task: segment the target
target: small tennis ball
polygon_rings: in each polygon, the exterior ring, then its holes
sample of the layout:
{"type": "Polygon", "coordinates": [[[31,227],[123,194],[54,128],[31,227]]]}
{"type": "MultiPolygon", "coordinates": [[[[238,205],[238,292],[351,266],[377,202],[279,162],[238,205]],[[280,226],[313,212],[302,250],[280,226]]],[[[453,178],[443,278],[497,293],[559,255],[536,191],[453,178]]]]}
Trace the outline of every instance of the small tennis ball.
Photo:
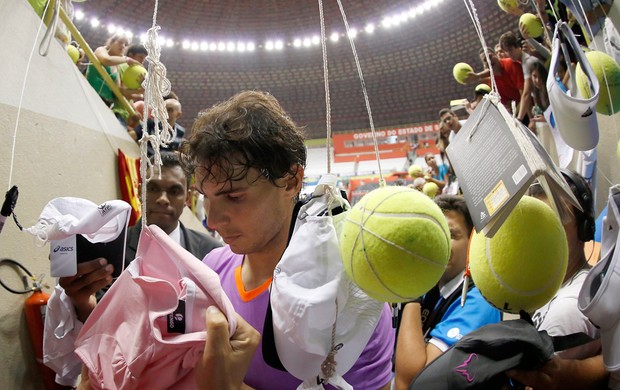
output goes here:
{"type": "MultiPolygon", "coordinates": [[[[599,81],[600,87],[599,97],[596,107],[596,112],[606,115],[612,115],[620,111],[620,66],[615,62],[613,58],[603,52],[597,51],[590,51],[585,53],[586,57],[599,81]]],[[[581,95],[586,99],[592,97],[592,92],[587,77],[578,63],[576,73],[576,80],[578,89],[581,95]]]]}
{"type": "Polygon", "coordinates": [[[340,249],[346,273],[369,296],[381,301],[392,302],[404,302],[417,298],[432,288],[438,281],[444,272],[450,255],[451,239],[446,219],[439,207],[429,198],[420,192],[404,186],[381,187],[368,193],[352,208],[344,222],[340,239],[340,249]]]}
{"type": "Polygon", "coordinates": [[[439,191],[439,187],[436,183],[432,182],[427,182],[423,187],[422,192],[430,198],[434,198],[438,193],[439,191]]]}
{"type": "Polygon", "coordinates": [[[522,23],[524,25],[526,33],[530,36],[528,37],[536,38],[540,37],[543,33],[543,25],[537,16],[531,13],[525,13],[520,16],[519,23],[522,23]]]}
{"type": "Polygon", "coordinates": [[[408,169],[409,176],[414,177],[412,178],[423,176],[423,170],[421,166],[416,164],[412,164],[408,169]]]}
{"type": "Polygon", "coordinates": [[[522,14],[522,12],[519,7],[519,1],[517,0],[497,0],[497,2],[500,8],[505,12],[510,14],[517,15],[517,16],[522,14]]]}
{"type": "Polygon", "coordinates": [[[66,48],[66,50],[70,57],[72,61],[72,62],[76,64],[78,62],[80,55],[79,51],[76,47],[72,45],[68,45],[66,48]]]}
{"type": "Polygon", "coordinates": [[[480,83],[482,84],[478,84],[475,88],[475,92],[478,92],[482,93],[484,92],[489,93],[491,92],[491,88],[489,85],[480,83]]]}
{"type": "Polygon", "coordinates": [[[525,195],[519,202],[492,238],[488,238],[482,233],[475,233],[470,243],[469,254],[471,275],[480,292],[492,305],[505,312],[518,313],[522,310],[532,312],[544,305],[553,297],[563,282],[568,262],[568,251],[566,234],[560,219],[552,209],[542,201],[525,195]]]}
{"type": "Polygon", "coordinates": [[[456,81],[461,84],[465,84],[465,80],[470,73],[473,73],[473,69],[469,64],[461,62],[462,63],[457,63],[453,68],[453,76],[456,81]]]}
{"type": "Polygon", "coordinates": [[[147,73],[147,71],[143,66],[139,65],[134,65],[128,67],[123,73],[121,80],[124,85],[129,89],[137,89],[141,88],[141,83],[147,73]]]}

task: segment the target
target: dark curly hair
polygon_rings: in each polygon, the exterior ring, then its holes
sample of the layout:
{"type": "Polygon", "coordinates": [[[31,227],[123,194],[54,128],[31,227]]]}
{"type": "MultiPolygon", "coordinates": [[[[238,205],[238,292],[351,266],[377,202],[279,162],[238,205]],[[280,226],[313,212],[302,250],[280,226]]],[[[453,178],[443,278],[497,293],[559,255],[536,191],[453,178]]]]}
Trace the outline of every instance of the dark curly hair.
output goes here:
{"type": "Polygon", "coordinates": [[[187,172],[192,173],[198,168],[205,170],[205,180],[215,180],[219,183],[242,179],[246,175],[249,169],[254,168],[275,185],[277,180],[288,175],[296,176],[299,168],[305,167],[307,154],[302,130],[293,122],[274,97],[267,93],[255,91],[244,91],[223,102],[199,113],[192,127],[191,138],[180,146],[181,160],[187,172]],[[221,175],[215,176],[216,171],[221,175]]]}

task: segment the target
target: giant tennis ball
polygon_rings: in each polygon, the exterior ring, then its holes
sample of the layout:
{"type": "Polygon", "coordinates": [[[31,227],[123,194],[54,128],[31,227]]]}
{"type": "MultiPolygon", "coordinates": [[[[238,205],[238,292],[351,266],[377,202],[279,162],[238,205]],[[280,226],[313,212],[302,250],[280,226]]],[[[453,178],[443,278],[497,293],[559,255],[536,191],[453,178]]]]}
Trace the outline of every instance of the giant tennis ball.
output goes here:
{"type": "Polygon", "coordinates": [[[128,67],[123,73],[121,80],[124,85],[129,89],[137,89],[141,88],[141,84],[143,80],[147,73],[147,70],[143,66],[139,65],[134,65],[128,67]]]}
{"type": "Polygon", "coordinates": [[[80,56],[79,50],[74,46],[72,45],[67,45],[66,50],[71,59],[74,64],[77,64],[78,61],[80,56]]]}
{"type": "Polygon", "coordinates": [[[525,28],[525,31],[529,37],[536,38],[540,37],[543,33],[543,25],[537,16],[531,13],[525,13],[520,16],[519,23],[523,24],[525,28]]]}
{"type": "Polygon", "coordinates": [[[434,198],[439,192],[439,187],[436,183],[432,182],[426,182],[423,187],[422,192],[430,198],[434,198]]]}
{"type": "Polygon", "coordinates": [[[520,8],[519,7],[519,1],[517,0],[497,0],[497,2],[499,6],[504,12],[518,16],[522,14],[522,12],[520,8]]]}
{"type": "Polygon", "coordinates": [[[380,301],[393,302],[403,302],[415,299],[430,290],[438,281],[444,272],[450,255],[451,239],[446,219],[438,206],[429,198],[420,192],[404,186],[381,187],[368,193],[352,208],[344,222],[340,239],[340,249],[346,273],[366,294],[380,301]]]}
{"type": "Polygon", "coordinates": [[[532,312],[544,305],[553,297],[562,284],[566,271],[568,260],[567,238],[562,224],[558,216],[547,204],[533,197],[524,196],[519,202],[492,238],[488,238],[482,233],[477,233],[472,237],[469,252],[471,275],[480,292],[492,305],[505,312],[518,313],[522,310],[532,312]]]}
{"type": "MultiPolygon", "coordinates": [[[[615,62],[613,58],[603,52],[597,51],[590,51],[585,53],[586,57],[599,81],[600,87],[599,97],[596,107],[596,112],[607,115],[612,115],[620,111],[620,66],[615,62]]],[[[592,95],[588,80],[579,63],[577,66],[576,75],[577,86],[580,93],[584,98],[590,98],[592,95]]]]}
{"type": "Polygon", "coordinates": [[[473,69],[469,64],[461,62],[462,63],[457,63],[453,68],[453,76],[457,82],[461,84],[465,84],[465,80],[470,73],[473,73],[473,69]]]}
{"type": "Polygon", "coordinates": [[[424,175],[423,170],[421,166],[416,164],[412,164],[408,169],[409,176],[410,176],[413,178],[420,177],[424,175]]]}

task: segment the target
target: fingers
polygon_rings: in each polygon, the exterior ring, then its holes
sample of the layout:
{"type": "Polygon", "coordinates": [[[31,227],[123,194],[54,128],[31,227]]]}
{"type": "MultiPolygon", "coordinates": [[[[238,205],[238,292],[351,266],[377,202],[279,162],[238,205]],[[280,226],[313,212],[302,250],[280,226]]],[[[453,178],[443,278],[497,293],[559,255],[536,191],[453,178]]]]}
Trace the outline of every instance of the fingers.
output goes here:
{"type": "MultiPolygon", "coordinates": [[[[207,332],[208,336],[207,343],[214,340],[228,340],[230,337],[228,326],[228,322],[224,314],[215,306],[208,306],[206,313],[206,320],[207,332]]],[[[217,343],[219,344],[223,344],[223,346],[228,346],[228,343],[217,343]]]]}
{"type": "Polygon", "coordinates": [[[113,266],[107,263],[106,259],[100,258],[87,262],[81,263],[77,265],[77,272],[76,276],[60,278],[58,283],[65,289],[66,295],[71,296],[78,293],[83,294],[93,294],[113,281],[112,280],[113,266]]]}

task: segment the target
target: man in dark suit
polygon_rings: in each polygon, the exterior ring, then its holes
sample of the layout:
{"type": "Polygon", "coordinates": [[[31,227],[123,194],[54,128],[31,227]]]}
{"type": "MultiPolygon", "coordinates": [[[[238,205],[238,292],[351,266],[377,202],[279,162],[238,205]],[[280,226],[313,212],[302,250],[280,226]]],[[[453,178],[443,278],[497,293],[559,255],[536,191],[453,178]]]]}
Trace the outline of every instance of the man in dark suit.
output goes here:
{"type": "MultiPolygon", "coordinates": [[[[221,246],[221,243],[208,235],[185,227],[179,220],[189,196],[189,179],[184,171],[176,154],[177,153],[161,153],[161,177],[158,176],[159,169],[155,168],[153,177],[146,183],[146,220],[149,225],[154,224],[158,226],[174,240],[200,260],[213,249],[221,246]]],[[[139,238],[142,228],[142,220],[140,220],[128,230],[125,257],[126,267],[135,257],[139,238]]]]}

